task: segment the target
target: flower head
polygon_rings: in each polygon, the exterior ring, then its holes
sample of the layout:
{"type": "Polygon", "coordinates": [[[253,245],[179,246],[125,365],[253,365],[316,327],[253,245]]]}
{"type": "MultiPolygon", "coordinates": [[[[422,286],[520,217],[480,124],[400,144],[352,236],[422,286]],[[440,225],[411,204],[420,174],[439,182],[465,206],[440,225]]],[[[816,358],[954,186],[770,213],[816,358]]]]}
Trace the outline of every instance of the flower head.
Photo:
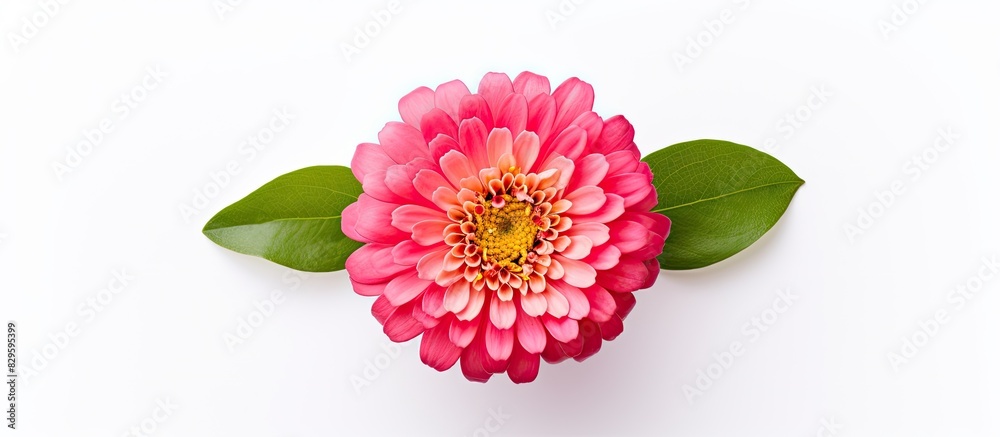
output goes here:
{"type": "Polygon", "coordinates": [[[529,382],[536,378],[541,358],[549,362],[588,358],[623,331],[622,321],[636,303],[632,292],[652,285],[660,269],[657,260],[671,224],[665,216],[650,211],[658,202],[649,167],[641,161],[631,124],[621,115],[604,120],[592,111],[594,96],[591,85],[572,77],[550,93],[548,78],[524,71],[512,83],[506,74],[490,73],[483,78],[475,95],[458,79],[435,88],[421,87],[401,98],[399,109],[403,122],[389,122],[378,136],[380,144],[363,143],[357,148],[351,168],[365,190],[356,202],[344,210],[342,225],[346,236],[366,244],[350,256],[346,266],[357,294],[377,297],[371,310],[391,340],[401,343],[422,334],[419,357],[428,365],[443,372],[459,361],[468,380],[487,381],[493,374],[506,372],[513,382],[529,382]]]}

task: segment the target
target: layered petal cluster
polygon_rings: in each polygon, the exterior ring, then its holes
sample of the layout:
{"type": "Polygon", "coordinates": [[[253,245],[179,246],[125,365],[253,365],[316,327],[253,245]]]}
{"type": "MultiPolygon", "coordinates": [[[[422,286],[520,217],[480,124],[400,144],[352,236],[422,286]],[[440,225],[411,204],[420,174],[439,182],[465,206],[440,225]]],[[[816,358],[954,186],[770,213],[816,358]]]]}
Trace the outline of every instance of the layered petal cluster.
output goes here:
{"type": "Polygon", "coordinates": [[[366,244],[348,259],[347,268],[356,293],[377,297],[371,311],[392,341],[401,342],[420,336],[420,357],[425,364],[442,371],[459,364],[468,380],[483,381],[505,371],[515,383],[534,381],[542,358],[553,363],[569,358],[584,360],[622,332],[624,319],[635,304],[634,291],[651,286],[659,273],[658,257],[671,225],[667,217],[649,211],[658,203],[650,169],[640,158],[631,124],[622,115],[604,119],[592,111],[594,95],[591,85],[572,77],[552,91],[548,78],[524,71],[512,81],[503,73],[488,73],[474,94],[458,79],[432,89],[420,87],[399,100],[400,122],[389,122],[378,135],[379,143],[359,144],[351,165],[365,192],[343,212],[343,230],[350,238],[366,244]]]}

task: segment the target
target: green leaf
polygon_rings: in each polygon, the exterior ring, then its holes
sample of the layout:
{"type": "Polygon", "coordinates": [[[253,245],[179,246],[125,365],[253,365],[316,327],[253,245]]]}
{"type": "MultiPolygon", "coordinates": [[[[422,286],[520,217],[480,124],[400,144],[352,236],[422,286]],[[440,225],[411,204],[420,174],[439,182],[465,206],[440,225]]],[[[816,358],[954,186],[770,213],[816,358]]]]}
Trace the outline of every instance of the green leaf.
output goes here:
{"type": "Polygon", "coordinates": [[[341,166],[316,166],[301,169],[278,177],[215,215],[204,227],[203,233],[216,244],[237,252],[260,257],[294,269],[312,272],[325,272],[343,269],[348,256],[363,245],[348,238],[341,230],[341,212],[356,200],[363,190],[349,168],[341,166]]]}
{"type": "Polygon", "coordinates": [[[771,228],[783,214],[798,188],[804,183],[792,170],[773,157],[750,147],[720,140],[697,140],[666,147],[643,158],[650,166],[654,175],[653,183],[657,190],[659,202],[654,211],[668,216],[672,222],[670,233],[659,258],[662,268],[669,270],[683,270],[701,268],[721,261],[741,251],[752,244],[771,228]]]}

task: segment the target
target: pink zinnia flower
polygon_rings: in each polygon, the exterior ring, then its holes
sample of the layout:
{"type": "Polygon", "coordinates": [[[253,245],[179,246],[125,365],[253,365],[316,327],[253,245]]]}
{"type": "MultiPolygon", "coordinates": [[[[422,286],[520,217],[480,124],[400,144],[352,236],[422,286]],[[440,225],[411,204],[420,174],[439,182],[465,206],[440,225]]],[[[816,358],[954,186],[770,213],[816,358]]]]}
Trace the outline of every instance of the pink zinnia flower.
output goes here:
{"type": "Polygon", "coordinates": [[[371,310],[392,342],[404,342],[422,334],[419,354],[424,363],[442,372],[460,360],[463,373],[471,381],[487,381],[493,374],[506,372],[515,383],[530,382],[536,378],[541,358],[554,363],[570,357],[580,361],[599,351],[603,340],[612,340],[623,331],[623,320],[635,304],[632,291],[652,286],[659,272],[658,260],[671,223],[664,215],[649,212],[658,203],[651,172],[633,141],[634,129],[622,115],[604,120],[593,111],[593,87],[573,77],[551,92],[548,78],[524,71],[512,83],[506,74],[487,73],[473,95],[462,81],[445,82],[434,90],[421,86],[401,99],[398,106],[403,122],[389,122],[378,135],[380,144],[359,144],[351,166],[365,193],[343,212],[343,232],[365,245],[350,256],[346,265],[356,293],[377,297],[371,310]]]}

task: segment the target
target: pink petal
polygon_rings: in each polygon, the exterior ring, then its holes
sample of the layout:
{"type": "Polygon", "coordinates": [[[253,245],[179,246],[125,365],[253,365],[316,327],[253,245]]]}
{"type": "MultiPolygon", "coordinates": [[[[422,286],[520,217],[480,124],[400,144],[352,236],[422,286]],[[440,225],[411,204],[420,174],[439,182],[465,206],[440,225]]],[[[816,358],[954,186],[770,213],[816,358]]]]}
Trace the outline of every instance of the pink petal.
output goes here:
{"type": "Polygon", "coordinates": [[[392,212],[392,225],[405,232],[411,232],[414,225],[420,221],[433,220],[446,220],[449,218],[442,211],[418,205],[409,204],[407,205],[401,205],[392,212]]]}
{"type": "Polygon", "coordinates": [[[369,241],[392,244],[407,238],[407,234],[397,229],[391,225],[391,213],[399,205],[379,201],[365,194],[361,194],[357,203],[360,214],[354,229],[357,233],[369,241]]]}
{"type": "Polygon", "coordinates": [[[355,241],[366,243],[371,242],[373,241],[362,236],[355,230],[359,218],[360,211],[358,208],[358,202],[354,202],[346,207],[342,212],[341,231],[349,238],[355,241]]]}
{"type": "Polygon", "coordinates": [[[451,248],[446,246],[444,248],[436,251],[429,252],[418,261],[416,268],[419,278],[424,280],[433,281],[442,270],[445,256],[450,252],[451,248]]]}
{"type": "Polygon", "coordinates": [[[346,268],[352,280],[366,284],[375,284],[387,282],[400,273],[412,269],[412,266],[396,265],[391,254],[393,249],[391,245],[377,244],[366,244],[353,252],[346,261],[346,268]]]}
{"type": "Polygon", "coordinates": [[[647,269],[647,279],[645,283],[639,289],[646,289],[652,287],[655,283],[655,282],[659,277],[661,270],[659,262],[657,258],[652,258],[644,261],[643,263],[647,269]]]}
{"type": "Polygon", "coordinates": [[[544,293],[530,292],[521,297],[521,304],[522,308],[527,315],[533,317],[539,316],[545,313],[547,309],[547,302],[544,293]]]}
{"type": "Polygon", "coordinates": [[[501,156],[512,152],[513,142],[511,132],[506,128],[494,128],[489,134],[486,142],[487,154],[487,161],[491,167],[497,166],[501,156]]]}
{"type": "Polygon", "coordinates": [[[659,213],[647,212],[626,212],[620,219],[639,223],[651,231],[661,236],[667,236],[669,233],[671,222],[669,218],[659,213]]]}
{"type": "Polygon", "coordinates": [[[616,175],[628,173],[635,173],[639,168],[640,162],[639,157],[627,151],[619,151],[604,155],[609,165],[608,175],[616,175]]]}
{"type": "Polygon", "coordinates": [[[544,294],[547,304],[546,313],[555,317],[565,317],[569,312],[569,303],[566,297],[558,290],[553,287],[549,283],[544,294]]]}
{"type": "Polygon", "coordinates": [[[496,113],[495,109],[500,107],[501,102],[508,94],[513,93],[513,86],[508,76],[503,73],[496,73],[492,72],[486,74],[480,82],[477,94],[481,95],[496,113]]]}
{"type": "Polygon", "coordinates": [[[431,285],[424,293],[421,303],[422,310],[432,317],[440,318],[448,313],[443,306],[445,290],[442,286],[431,285]]]}
{"type": "Polygon", "coordinates": [[[545,350],[541,353],[541,357],[550,363],[558,363],[565,360],[568,356],[563,350],[562,343],[557,340],[549,334],[548,335],[545,350]]]}
{"type": "Polygon", "coordinates": [[[567,300],[569,307],[567,317],[578,320],[587,316],[590,311],[590,304],[585,294],[578,288],[570,285],[562,281],[554,281],[552,286],[560,292],[567,300]]]}
{"type": "Polygon", "coordinates": [[[629,255],[634,258],[641,259],[654,259],[663,253],[664,244],[666,239],[664,236],[651,232],[649,232],[644,246],[630,253],[629,255]]]}
{"type": "Polygon", "coordinates": [[[456,195],[445,205],[439,205],[437,206],[446,212],[451,206],[460,206],[454,198],[458,196],[456,190],[448,187],[452,186],[441,174],[433,170],[423,169],[418,172],[412,182],[414,189],[426,199],[434,201],[433,194],[438,188],[447,188],[456,195]]]}
{"type": "Polygon", "coordinates": [[[496,293],[494,293],[491,300],[490,311],[490,319],[493,325],[500,329],[508,329],[515,324],[516,317],[516,307],[513,301],[505,301],[500,299],[496,293]]]}
{"type": "Polygon", "coordinates": [[[457,189],[461,189],[461,181],[466,178],[478,175],[478,170],[474,168],[471,162],[466,155],[456,150],[452,150],[441,157],[440,162],[441,168],[445,176],[452,186],[457,189]]]}
{"type": "Polygon", "coordinates": [[[642,261],[627,257],[623,257],[617,266],[602,272],[597,278],[597,283],[608,290],[623,293],[635,291],[643,287],[646,283],[650,274],[646,266],[642,261]]]}
{"type": "Polygon", "coordinates": [[[517,337],[521,345],[527,352],[534,353],[540,353],[544,350],[546,341],[545,331],[541,322],[538,317],[526,317],[522,312],[522,317],[519,317],[516,324],[516,329],[517,337]]]}
{"type": "Polygon", "coordinates": [[[473,118],[477,118],[481,120],[489,131],[494,128],[494,118],[492,110],[486,101],[482,96],[473,94],[464,97],[461,102],[459,114],[459,119],[464,120],[473,118]]]}
{"type": "Polygon", "coordinates": [[[451,312],[457,313],[465,309],[469,302],[470,298],[470,286],[469,282],[463,281],[457,281],[446,289],[444,297],[444,308],[451,312]]]}
{"type": "Polygon", "coordinates": [[[579,331],[579,325],[577,320],[574,320],[567,317],[557,318],[545,314],[542,319],[544,325],[550,334],[557,340],[561,342],[569,342],[577,338],[579,331]]]}
{"type": "Polygon", "coordinates": [[[566,271],[562,280],[571,285],[582,288],[592,286],[595,282],[597,274],[594,268],[587,264],[580,261],[569,259],[556,253],[552,257],[553,261],[558,261],[566,271]]]}
{"type": "MultiPolygon", "coordinates": [[[[565,274],[565,270],[563,267],[561,262],[553,259],[550,264],[546,273],[546,277],[551,280],[558,280],[562,278],[565,274]]],[[[550,303],[550,309],[551,307],[551,301],[550,303]]]]}
{"type": "Polygon", "coordinates": [[[380,325],[384,325],[389,317],[396,308],[395,306],[392,306],[384,296],[379,296],[373,303],[371,311],[373,315],[380,324],[380,325]]]}
{"type": "Polygon", "coordinates": [[[434,328],[426,331],[421,339],[420,350],[420,357],[422,362],[438,371],[443,371],[452,367],[457,361],[461,355],[462,349],[456,346],[449,340],[448,333],[448,325],[442,323],[434,328]]]}
{"type": "Polygon", "coordinates": [[[634,211],[648,211],[653,209],[659,202],[656,190],[655,189],[650,191],[646,198],[633,205],[630,209],[634,211]]]}
{"type": "Polygon", "coordinates": [[[470,93],[466,85],[458,79],[439,85],[435,91],[435,106],[449,114],[457,123],[459,121],[458,116],[461,100],[470,93]]]}
{"type": "Polygon", "coordinates": [[[426,289],[425,292],[418,296],[418,299],[413,302],[414,304],[412,308],[412,316],[421,323],[426,330],[434,328],[440,323],[440,319],[433,317],[422,310],[423,302],[423,298],[426,294],[426,289]]]}
{"type": "Polygon", "coordinates": [[[407,163],[417,158],[429,158],[430,156],[427,144],[419,130],[410,125],[398,122],[390,122],[379,132],[378,137],[381,145],[386,154],[396,162],[402,164],[407,163]]]}
{"type": "Polygon", "coordinates": [[[634,142],[634,128],[622,115],[617,115],[606,120],[600,136],[594,146],[595,150],[603,154],[609,154],[613,152],[625,150],[638,154],[638,150],[634,142]]]}
{"type": "Polygon", "coordinates": [[[426,87],[419,87],[405,96],[399,101],[398,108],[403,121],[412,126],[419,128],[421,119],[424,114],[434,108],[434,91],[426,87]]]}
{"type": "Polygon", "coordinates": [[[618,218],[625,212],[624,201],[622,197],[615,194],[605,193],[607,200],[597,211],[589,214],[573,216],[574,224],[579,224],[591,222],[598,223],[608,223],[618,218]]]}
{"type": "Polygon", "coordinates": [[[471,320],[477,317],[480,313],[484,305],[486,293],[482,290],[477,290],[474,288],[470,288],[470,295],[469,302],[465,308],[460,312],[456,313],[456,317],[460,320],[471,320]]]}
{"type": "MultiPolygon", "coordinates": [[[[483,366],[485,371],[494,374],[505,372],[508,362],[507,360],[499,360],[495,359],[490,355],[485,343],[486,343],[485,338],[482,339],[476,339],[480,347],[480,352],[483,356],[483,366]]],[[[485,327],[480,332],[485,336],[485,327]]]]}
{"type": "Polygon", "coordinates": [[[567,191],[571,191],[583,186],[598,185],[606,177],[609,165],[603,155],[594,153],[587,155],[575,162],[579,171],[575,172],[573,178],[567,187],[567,191]]]}
{"type": "Polygon", "coordinates": [[[356,294],[363,296],[377,296],[381,297],[388,282],[373,284],[365,284],[352,279],[349,279],[356,294]]]}
{"type": "Polygon", "coordinates": [[[551,241],[553,247],[556,252],[561,252],[565,250],[569,245],[572,241],[568,237],[564,235],[560,235],[559,237],[551,241]]]}
{"type": "Polygon", "coordinates": [[[558,135],[547,148],[547,153],[543,153],[543,157],[538,160],[542,162],[542,166],[535,166],[538,168],[547,168],[548,163],[556,157],[561,156],[574,161],[581,157],[586,149],[586,133],[583,129],[576,126],[569,126],[558,135]]]}
{"type": "Polygon", "coordinates": [[[597,353],[601,348],[602,342],[600,329],[596,323],[590,320],[585,319],[580,321],[580,329],[581,334],[578,339],[582,341],[581,350],[574,358],[575,361],[581,362],[597,353]]]}
{"type": "Polygon", "coordinates": [[[589,222],[585,223],[578,223],[574,222],[573,226],[562,234],[570,236],[584,236],[591,240],[594,246],[601,246],[610,240],[610,228],[606,225],[602,223],[589,222]]]}
{"type": "Polygon", "coordinates": [[[650,192],[654,187],[651,185],[652,177],[651,173],[648,178],[642,175],[632,173],[613,176],[605,179],[600,186],[607,192],[617,194],[625,199],[624,207],[628,208],[643,200],[650,192]]]}
{"type": "Polygon", "coordinates": [[[501,103],[496,115],[496,127],[504,127],[509,129],[511,133],[515,136],[524,131],[527,123],[528,113],[527,101],[523,95],[519,94],[508,94],[501,103]]]}
{"type": "Polygon", "coordinates": [[[616,305],[615,314],[624,319],[629,314],[636,304],[636,299],[632,293],[612,293],[612,297],[614,298],[616,305]]]}
{"type": "Polygon", "coordinates": [[[557,113],[554,124],[554,131],[558,132],[564,129],[583,112],[591,111],[593,106],[594,98],[594,92],[591,85],[574,77],[569,79],[564,82],[553,92],[552,96],[555,100],[557,107],[557,113]]]}
{"type": "Polygon", "coordinates": [[[486,334],[485,338],[487,351],[492,359],[497,360],[505,360],[510,357],[514,344],[514,337],[512,329],[501,329],[496,327],[491,323],[486,323],[486,334]]]}
{"type": "Polygon", "coordinates": [[[536,160],[540,151],[540,144],[538,136],[533,132],[529,131],[525,131],[516,137],[512,147],[513,152],[516,164],[526,171],[532,167],[536,160]]]}
{"type": "Polygon", "coordinates": [[[423,246],[410,239],[406,239],[395,245],[392,250],[391,257],[396,264],[413,267],[418,263],[421,258],[427,254],[448,247],[443,244],[428,246],[423,246]]]}
{"type": "Polygon", "coordinates": [[[406,304],[412,300],[431,285],[431,281],[420,279],[415,269],[409,272],[404,273],[392,279],[386,287],[383,295],[394,305],[398,306],[406,304]]]}
{"type": "Polygon", "coordinates": [[[421,204],[431,207],[435,205],[421,195],[414,186],[414,181],[418,172],[424,170],[436,167],[435,163],[423,158],[419,158],[404,165],[395,165],[388,168],[386,172],[385,182],[388,189],[408,201],[401,203],[414,203],[421,204]]]}
{"type": "Polygon", "coordinates": [[[429,145],[431,156],[431,160],[436,163],[448,152],[452,150],[461,150],[458,141],[454,138],[443,135],[440,135],[428,143],[429,145]]]}
{"type": "Polygon", "coordinates": [[[607,196],[602,188],[594,186],[585,186],[567,194],[564,198],[572,202],[572,206],[566,212],[574,215],[584,215],[593,213],[599,210],[607,201],[607,196]]]}
{"type": "Polygon", "coordinates": [[[643,248],[647,243],[652,235],[646,227],[633,221],[617,220],[609,224],[610,230],[611,241],[623,254],[629,254],[643,248]]]}
{"type": "Polygon", "coordinates": [[[546,283],[545,279],[541,275],[536,272],[529,276],[529,287],[532,292],[536,293],[540,293],[544,291],[546,283]]]}
{"type": "Polygon", "coordinates": [[[467,347],[474,339],[480,324],[478,320],[470,321],[462,321],[457,319],[453,319],[450,325],[449,334],[450,341],[457,346],[461,348],[467,347]]]}
{"type": "MultiPolygon", "coordinates": [[[[616,246],[609,244],[593,249],[590,255],[581,260],[594,268],[594,269],[599,271],[611,269],[619,263],[622,253],[616,246]]],[[[662,249],[662,241],[660,245],[662,249]]]]}
{"type": "Polygon", "coordinates": [[[396,308],[389,316],[383,326],[384,333],[394,342],[402,342],[407,341],[415,337],[424,331],[424,326],[416,319],[412,315],[413,303],[408,303],[404,305],[396,308]]]}
{"type": "MultiPolygon", "coordinates": [[[[459,269],[451,270],[443,269],[438,272],[435,278],[436,283],[441,286],[448,286],[452,285],[464,276],[464,269],[459,269]]],[[[445,257],[447,259],[449,255],[445,257]]]]}
{"type": "Polygon", "coordinates": [[[478,382],[485,382],[489,380],[492,374],[485,369],[487,362],[487,356],[483,342],[482,335],[478,335],[472,344],[463,349],[461,360],[461,368],[464,375],[469,381],[478,382]]]}
{"type": "Polygon", "coordinates": [[[512,382],[518,384],[531,382],[536,379],[540,365],[540,355],[536,353],[530,353],[515,345],[508,364],[507,373],[512,382]]]}
{"type": "MultiPolygon", "coordinates": [[[[648,211],[658,204],[658,197],[655,188],[651,187],[647,192],[643,199],[638,199],[628,207],[629,209],[637,211],[648,211]]],[[[642,162],[641,161],[636,172],[638,178],[647,180],[652,182],[653,178],[652,171],[648,163],[642,162]]]]}
{"type": "Polygon", "coordinates": [[[471,119],[462,120],[459,129],[459,143],[461,151],[470,159],[475,167],[481,169],[490,167],[487,156],[486,143],[488,132],[485,126],[481,120],[473,118],[471,119]]]}
{"type": "Polygon", "coordinates": [[[444,239],[444,230],[451,222],[439,220],[424,220],[413,225],[412,236],[413,240],[422,245],[429,246],[441,243],[444,239]]]}
{"type": "Polygon", "coordinates": [[[526,130],[534,132],[538,135],[541,144],[547,144],[551,133],[553,132],[553,124],[556,114],[556,104],[554,99],[550,96],[546,94],[537,94],[528,101],[528,118],[526,130]]]}
{"type": "MultiPolygon", "coordinates": [[[[559,156],[551,160],[550,160],[546,167],[548,169],[555,169],[559,171],[558,177],[552,181],[551,185],[557,189],[561,190],[566,188],[575,172],[575,165],[573,161],[561,156],[559,156]]],[[[550,186],[549,182],[544,180],[539,184],[538,189],[542,190],[550,186]]]]}
{"type": "Polygon", "coordinates": [[[460,206],[458,199],[458,195],[452,188],[445,186],[441,186],[433,191],[431,196],[434,203],[437,207],[445,211],[452,209],[452,208],[460,206]]]}
{"type": "Polygon", "coordinates": [[[614,339],[623,332],[623,322],[621,317],[617,315],[613,315],[609,320],[600,324],[601,333],[604,340],[609,341],[614,339]]]}
{"type": "Polygon", "coordinates": [[[572,125],[577,126],[586,131],[587,144],[586,145],[587,150],[591,150],[593,146],[597,141],[604,125],[603,120],[595,112],[589,111],[581,114],[569,124],[572,125]]]}
{"type": "Polygon", "coordinates": [[[582,290],[589,301],[591,310],[587,317],[597,322],[603,322],[609,320],[615,313],[616,305],[611,293],[602,287],[596,285],[582,290]]]}
{"type": "Polygon", "coordinates": [[[550,84],[547,77],[526,71],[521,73],[514,79],[513,84],[514,92],[521,94],[529,99],[533,97],[537,94],[550,94],[550,84]]]}
{"type": "Polygon", "coordinates": [[[383,170],[368,172],[362,182],[363,192],[376,199],[385,202],[398,204],[407,202],[407,199],[399,195],[388,187],[386,183],[387,172],[383,170]]]}
{"type": "Polygon", "coordinates": [[[589,238],[581,236],[576,236],[572,237],[569,237],[570,245],[560,252],[561,255],[570,259],[580,260],[586,258],[591,252],[593,247],[593,243],[589,238]]]}
{"type": "Polygon", "coordinates": [[[445,135],[451,137],[456,137],[458,128],[456,123],[449,114],[438,108],[434,108],[426,113],[420,121],[419,128],[425,141],[429,143],[439,135],[445,135]]]}
{"type": "Polygon", "coordinates": [[[356,150],[351,162],[351,169],[356,178],[359,182],[363,181],[366,174],[375,171],[383,171],[390,166],[396,164],[385,152],[382,147],[377,144],[367,143],[362,143],[357,146],[356,150]]]}
{"type": "Polygon", "coordinates": [[[569,341],[559,343],[560,347],[567,356],[575,359],[582,353],[583,347],[582,331],[578,328],[579,333],[578,333],[577,337],[569,341]]]}

